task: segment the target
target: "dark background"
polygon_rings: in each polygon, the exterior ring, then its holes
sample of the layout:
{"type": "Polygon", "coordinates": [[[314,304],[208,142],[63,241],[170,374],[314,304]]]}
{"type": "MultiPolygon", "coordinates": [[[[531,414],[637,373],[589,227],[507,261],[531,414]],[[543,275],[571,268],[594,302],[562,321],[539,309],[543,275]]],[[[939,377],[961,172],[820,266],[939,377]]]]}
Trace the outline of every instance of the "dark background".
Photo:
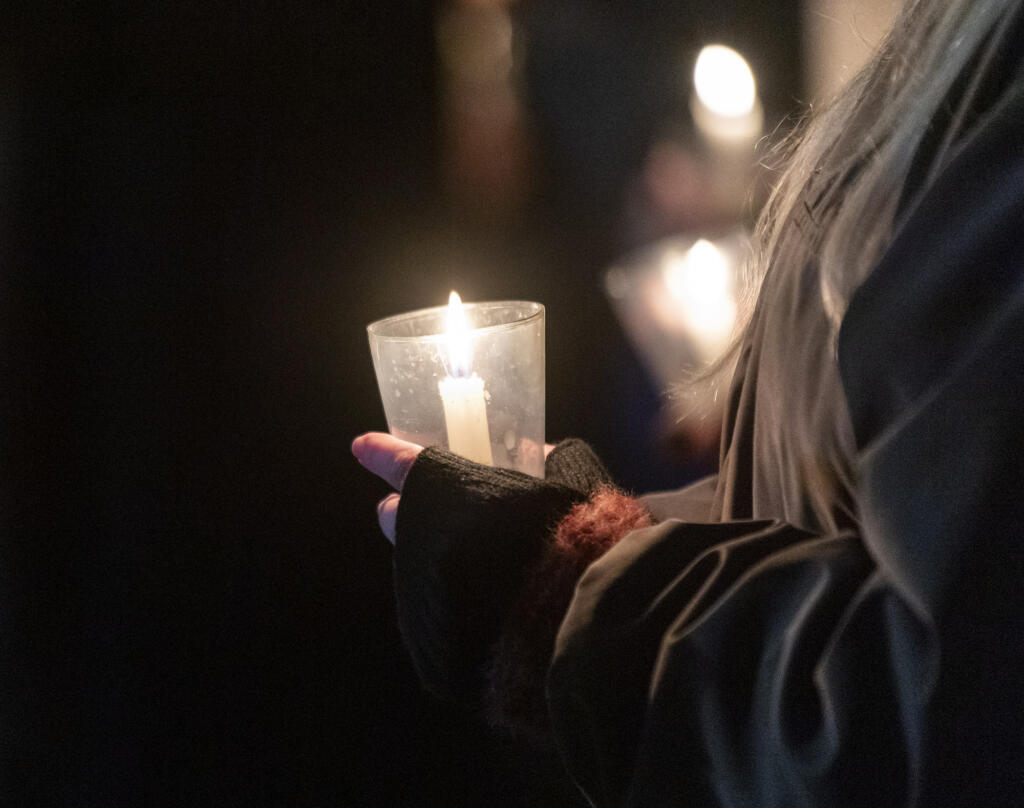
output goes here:
{"type": "MultiPolygon", "coordinates": [[[[639,489],[683,482],[697,470],[671,461],[648,436],[658,399],[618,330],[599,287],[600,270],[630,243],[617,227],[623,195],[666,111],[676,48],[728,29],[738,47],[765,39],[757,9],[746,4],[588,3],[533,3],[515,9],[528,45],[522,71],[529,182],[513,210],[459,193],[446,169],[433,3],[41,4],[5,10],[0,41],[0,542],[0,805],[572,805],[576,799],[554,760],[486,730],[477,719],[424,696],[403,653],[393,618],[389,546],[376,531],[374,504],[387,489],[356,466],[347,447],[356,433],[384,426],[365,337],[365,324],[377,317],[444,302],[451,287],[470,300],[520,297],[544,301],[548,310],[548,438],[577,434],[593,442],[624,485],[639,489]]],[[[759,65],[770,114],[793,102],[797,71],[795,10],[772,7],[772,51],[759,65]]]]}

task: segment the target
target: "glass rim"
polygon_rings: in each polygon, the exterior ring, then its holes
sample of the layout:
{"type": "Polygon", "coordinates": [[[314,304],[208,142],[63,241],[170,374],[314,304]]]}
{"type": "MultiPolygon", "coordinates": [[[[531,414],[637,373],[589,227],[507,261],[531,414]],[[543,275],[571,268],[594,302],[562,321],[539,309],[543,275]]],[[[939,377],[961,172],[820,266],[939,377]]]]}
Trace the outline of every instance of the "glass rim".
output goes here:
{"type": "MultiPolygon", "coordinates": [[[[395,324],[418,319],[423,319],[447,312],[448,303],[436,306],[423,308],[375,320],[366,326],[367,333],[372,339],[397,342],[425,341],[430,342],[445,339],[445,332],[441,332],[414,336],[387,334],[384,329],[395,324]]],[[[465,310],[497,309],[502,308],[525,307],[532,309],[526,316],[521,316],[505,322],[469,328],[471,333],[493,333],[522,326],[543,317],[545,313],[545,305],[534,301],[520,300],[502,300],[498,301],[464,302],[463,306],[465,310]]]]}

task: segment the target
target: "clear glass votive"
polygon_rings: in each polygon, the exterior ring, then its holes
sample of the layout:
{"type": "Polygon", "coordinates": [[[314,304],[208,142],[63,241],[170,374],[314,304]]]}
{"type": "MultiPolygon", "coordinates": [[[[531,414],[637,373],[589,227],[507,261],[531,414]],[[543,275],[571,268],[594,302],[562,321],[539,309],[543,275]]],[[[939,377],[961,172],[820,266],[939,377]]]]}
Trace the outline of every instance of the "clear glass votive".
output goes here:
{"type": "Polygon", "coordinates": [[[439,306],[385,318],[367,325],[370,348],[389,431],[397,437],[425,446],[438,445],[482,463],[518,470],[542,478],[544,473],[545,366],[545,308],[540,304],[521,300],[461,304],[466,326],[457,338],[450,331],[451,306],[439,306]]]}

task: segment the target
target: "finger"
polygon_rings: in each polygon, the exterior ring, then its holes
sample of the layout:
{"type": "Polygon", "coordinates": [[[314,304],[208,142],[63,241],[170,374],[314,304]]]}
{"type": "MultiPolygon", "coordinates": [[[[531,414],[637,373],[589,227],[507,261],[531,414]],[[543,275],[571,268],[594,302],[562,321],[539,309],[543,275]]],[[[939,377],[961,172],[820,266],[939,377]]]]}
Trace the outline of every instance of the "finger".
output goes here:
{"type": "Polygon", "coordinates": [[[363,466],[390,484],[396,490],[400,491],[410,467],[423,447],[416,444],[396,438],[386,433],[370,432],[356,438],[352,445],[352,452],[363,466]]]}
{"type": "Polygon", "coordinates": [[[377,507],[378,521],[381,529],[387,539],[393,544],[395,543],[395,529],[397,512],[399,504],[400,496],[396,493],[392,493],[379,502],[377,507]]]}
{"type": "Polygon", "coordinates": [[[555,447],[555,444],[545,443],[544,446],[544,455],[545,459],[555,447]]]}

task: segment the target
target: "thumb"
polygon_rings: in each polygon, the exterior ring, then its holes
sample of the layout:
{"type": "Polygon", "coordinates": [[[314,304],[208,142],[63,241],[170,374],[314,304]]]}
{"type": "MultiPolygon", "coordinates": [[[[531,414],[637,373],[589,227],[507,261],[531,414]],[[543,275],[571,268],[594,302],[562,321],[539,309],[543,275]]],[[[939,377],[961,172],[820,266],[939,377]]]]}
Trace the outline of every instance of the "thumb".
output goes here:
{"type": "Polygon", "coordinates": [[[379,502],[377,508],[378,520],[381,530],[390,543],[395,544],[395,532],[396,520],[400,497],[397,493],[392,493],[379,502]]]}

